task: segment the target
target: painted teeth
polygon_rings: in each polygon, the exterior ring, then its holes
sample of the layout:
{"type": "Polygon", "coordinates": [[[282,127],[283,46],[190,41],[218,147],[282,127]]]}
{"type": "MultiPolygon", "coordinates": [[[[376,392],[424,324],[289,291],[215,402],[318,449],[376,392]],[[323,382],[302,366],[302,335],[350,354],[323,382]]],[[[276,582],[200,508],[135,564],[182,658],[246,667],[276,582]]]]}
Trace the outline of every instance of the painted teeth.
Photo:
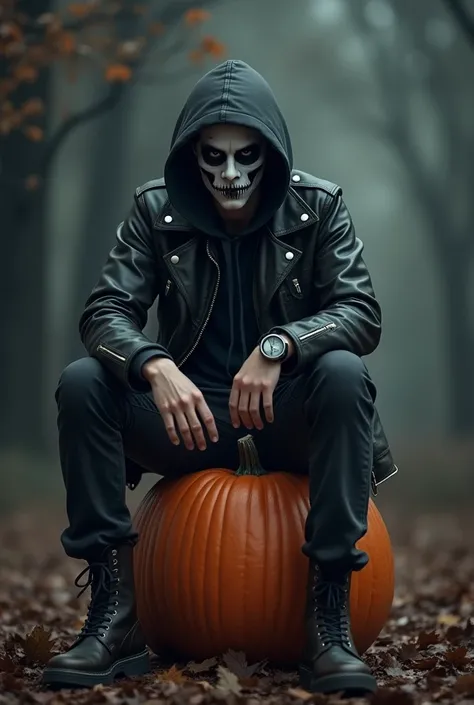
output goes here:
{"type": "Polygon", "coordinates": [[[217,191],[229,198],[236,199],[240,197],[244,192],[248,190],[250,185],[243,187],[238,187],[222,188],[214,187],[217,191]]]}

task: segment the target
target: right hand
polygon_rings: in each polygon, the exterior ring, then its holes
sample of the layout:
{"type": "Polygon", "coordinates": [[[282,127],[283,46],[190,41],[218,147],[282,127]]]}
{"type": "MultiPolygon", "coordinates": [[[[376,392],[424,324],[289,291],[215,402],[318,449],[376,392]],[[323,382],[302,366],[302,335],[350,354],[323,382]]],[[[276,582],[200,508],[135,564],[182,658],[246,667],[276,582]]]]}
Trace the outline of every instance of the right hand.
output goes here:
{"type": "Polygon", "coordinates": [[[167,358],[154,358],[143,364],[142,375],[150,382],[154,401],[163,419],[169,438],[174,445],[179,445],[178,429],[187,449],[193,450],[196,444],[199,450],[205,450],[207,446],[201,421],[204,425],[212,442],[218,442],[218,433],[213,415],[208,406],[201,391],[195,386],[189,378],[182,373],[173,361],[167,358]]]}

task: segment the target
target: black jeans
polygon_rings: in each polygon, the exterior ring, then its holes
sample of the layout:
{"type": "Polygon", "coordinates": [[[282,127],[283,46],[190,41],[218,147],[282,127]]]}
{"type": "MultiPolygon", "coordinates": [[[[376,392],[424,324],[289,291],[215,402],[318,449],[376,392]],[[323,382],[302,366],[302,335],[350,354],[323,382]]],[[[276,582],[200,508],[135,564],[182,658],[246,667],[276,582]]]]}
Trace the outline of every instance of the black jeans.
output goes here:
{"type": "MultiPolygon", "coordinates": [[[[66,489],[69,526],[62,534],[62,544],[68,556],[92,560],[103,547],[136,538],[126,500],[125,457],[130,458],[146,470],[170,477],[214,467],[238,468],[237,439],[248,433],[246,428],[234,429],[231,424],[227,405],[230,391],[206,394],[206,400],[215,416],[220,438],[217,444],[209,443],[206,451],[190,450],[171,444],[151,395],[130,393],[98,360],[89,357],[73,362],[63,371],[57,391],[60,460],[66,489]]],[[[375,387],[361,358],[344,351],[333,351],[322,356],[303,375],[281,379],[274,393],[275,420],[253,435],[265,470],[285,470],[310,475],[310,509],[306,524],[303,552],[327,570],[360,570],[368,561],[367,554],[355,548],[355,543],[366,533],[373,451],[373,426],[375,387]]]]}

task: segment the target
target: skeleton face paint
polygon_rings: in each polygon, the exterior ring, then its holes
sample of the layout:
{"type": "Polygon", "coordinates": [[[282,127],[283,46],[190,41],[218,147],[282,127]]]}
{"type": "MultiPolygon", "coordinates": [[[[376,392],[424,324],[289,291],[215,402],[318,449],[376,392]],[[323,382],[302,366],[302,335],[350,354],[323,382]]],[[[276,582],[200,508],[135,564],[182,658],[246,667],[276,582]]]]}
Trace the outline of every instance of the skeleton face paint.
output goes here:
{"type": "Polygon", "coordinates": [[[214,126],[203,128],[196,149],[199,165],[205,186],[222,208],[229,210],[240,209],[245,205],[262,180],[265,157],[265,141],[258,131],[243,126],[227,124],[219,124],[214,126]]]}

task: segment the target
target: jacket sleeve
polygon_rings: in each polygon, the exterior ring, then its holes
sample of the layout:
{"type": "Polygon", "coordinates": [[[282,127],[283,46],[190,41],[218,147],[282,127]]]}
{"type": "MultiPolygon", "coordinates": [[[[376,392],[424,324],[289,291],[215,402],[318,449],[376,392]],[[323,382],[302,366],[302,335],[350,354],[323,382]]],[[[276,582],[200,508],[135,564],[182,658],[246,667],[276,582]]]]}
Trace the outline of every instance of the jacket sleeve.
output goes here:
{"type": "Polygon", "coordinates": [[[133,206],[127,219],[118,226],[115,244],[102,271],[98,282],[89,296],[79,323],[80,335],[89,355],[97,358],[133,391],[148,391],[150,387],[141,375],[141,367],[147,359],[155,356],[172,358],[163,346],[151,342],[142,332],[146,324],[148,311],[160,291],[160,283],[157,264],[152,245],[152,224],[143,196],[136,194],[133,206]]]}
{"type": "Polygon", "coordinates": [[[307,364],[313,362],[324,353],[334,350],[347,350],[359,356],[371,354],[379,344],[381,333],[381,311],[375,296],[370,276],[362,256],[363,244],[356,236],[350,215],[340,192],[334,196],[327,196],[329,201],[320,224],[319,240],[314,267],[315,299],[318,303],[318,311],[313,315],[272,329],[272,331],[286,334],[293,341],[296,355],[285,364],[288,372],[298,371],[307,364]]]}

